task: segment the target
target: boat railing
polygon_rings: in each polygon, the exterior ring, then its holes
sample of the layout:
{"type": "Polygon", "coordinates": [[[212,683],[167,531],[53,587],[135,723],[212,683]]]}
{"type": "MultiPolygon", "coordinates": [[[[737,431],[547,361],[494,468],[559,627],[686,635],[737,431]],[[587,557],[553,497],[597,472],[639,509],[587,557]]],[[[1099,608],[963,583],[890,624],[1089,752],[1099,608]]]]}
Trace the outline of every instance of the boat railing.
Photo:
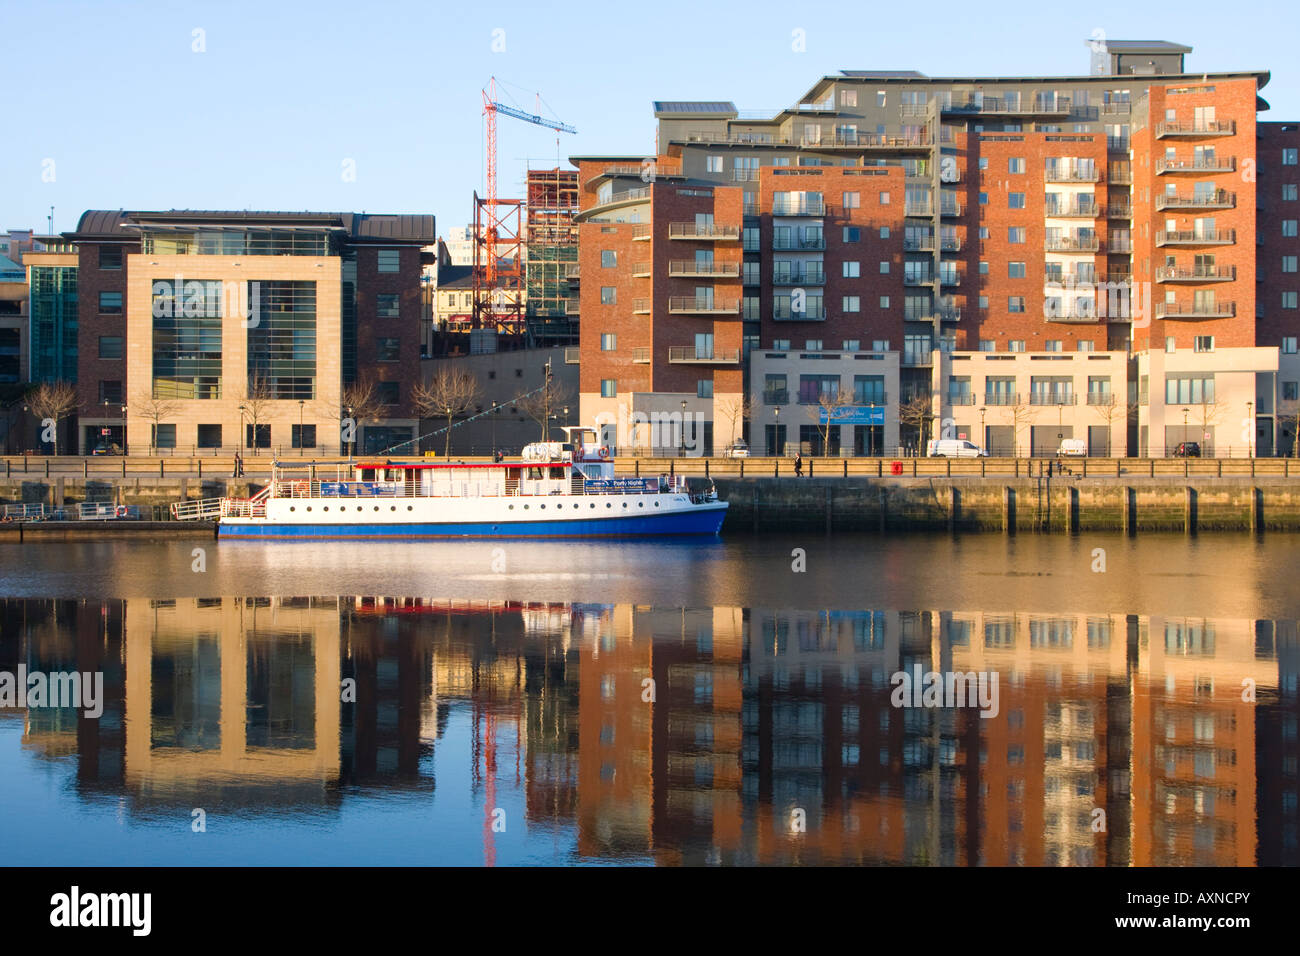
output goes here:
{"type": "MultiPolygon", "coordinates": [[[[269,497],[292,499],[313,498],[350,498],[509,497],[534,497],[567,494],[583,495],[681,493],[689,492],[685,476],[641,478],[589,479],[560,483],[561,479],[550,479],[545,490],[535,490],[525,485],[521,487],[512,484],[508,487],[496,482],[472,480],[437,483],[429,490],[416,483],[378,481],[335,481],[312,479],[278,479],[269,486],[269,497]]],[[[265,509],[265,496],[261,500],[263,514],[265,509]]],[[[241,499],[226,499],[235,503],[241,499]]]]}

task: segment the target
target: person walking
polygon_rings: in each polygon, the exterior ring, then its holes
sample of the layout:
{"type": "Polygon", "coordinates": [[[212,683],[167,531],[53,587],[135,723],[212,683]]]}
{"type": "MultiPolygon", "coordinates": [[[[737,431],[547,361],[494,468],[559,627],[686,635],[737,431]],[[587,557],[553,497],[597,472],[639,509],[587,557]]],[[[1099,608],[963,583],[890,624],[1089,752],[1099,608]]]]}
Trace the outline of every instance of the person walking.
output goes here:
{"type": "Polygon", "coordinates": [[[234,466],[233,477],[243,477],[244,473],[243,468],[243,463],[241,455],[239,451],[236,451],[234,458],[234,466]]]}
{"type": "Polygon", "coordinates": [[[801,479],[802,475],[803,464],[801,454],[796,454],[794,461],[794,468],[796,477],[801,479]]]}

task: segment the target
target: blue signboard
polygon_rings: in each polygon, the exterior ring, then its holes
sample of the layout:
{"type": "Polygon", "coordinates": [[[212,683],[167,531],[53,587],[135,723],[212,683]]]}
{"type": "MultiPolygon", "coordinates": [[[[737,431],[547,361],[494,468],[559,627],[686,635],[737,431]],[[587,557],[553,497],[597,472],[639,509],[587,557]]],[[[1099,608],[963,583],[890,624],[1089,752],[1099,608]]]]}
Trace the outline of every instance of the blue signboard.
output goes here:
{"type": "MultiPolygon", "coordinates": [[[[837,425],[878,425],[883,426],[885,422],[885,409],[882,405],[878,407],[866,406],[843,406],[832,410],[829,423],[837,425]]],[[[819,424],[824,425],[828,423],[828,412],[824,408],[819,410],[819,424]]]]}

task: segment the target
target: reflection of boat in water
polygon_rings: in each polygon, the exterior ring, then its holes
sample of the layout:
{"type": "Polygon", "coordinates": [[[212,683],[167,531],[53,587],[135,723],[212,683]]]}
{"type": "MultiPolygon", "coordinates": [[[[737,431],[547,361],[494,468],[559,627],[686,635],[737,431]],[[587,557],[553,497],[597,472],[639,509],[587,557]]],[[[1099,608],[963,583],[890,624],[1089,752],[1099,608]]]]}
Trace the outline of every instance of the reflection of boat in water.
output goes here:
{"type": "Polygon", "coordinates": [[[710,481],[689,483],[685,477],[617,477],[606,449],[584,440],[590,429],[565,429],[569,441],[530,443],[518,462],[440,462],[384,459],[329,463],[276,462],[271,483],[250,499],[222,499],[219,534],[223,538],[533,537],[566,537],[718,534],[727,509],[710,481]],[[320,473],[333,469],[333,480],[321,479],[320,473]]]}

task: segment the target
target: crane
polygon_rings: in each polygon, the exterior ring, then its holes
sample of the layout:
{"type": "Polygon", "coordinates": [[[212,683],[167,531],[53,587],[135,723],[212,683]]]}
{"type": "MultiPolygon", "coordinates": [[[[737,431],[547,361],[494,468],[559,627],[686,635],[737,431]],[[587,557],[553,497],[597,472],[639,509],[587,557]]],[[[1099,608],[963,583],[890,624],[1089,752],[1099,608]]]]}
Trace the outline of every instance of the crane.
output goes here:
{"type": "Polygon", "coordinates": [[[568,124],[500,102],[497,93],[497,79],[493,75],[483,92],[483,110],[486,120],[486,198],[475,197],[475,253],[474,292],[475,326],[480,327],[490,324],[498,328],[519,323],[520,296],[507,293],[522,291],[522,222],[520,201],[501,201],[497,194],[497,113],[562,133],[576,134],[577,130],[568,124]],[[502,274],[502,246],[511,254],[512,265],[502,274]],[[503,315],[504,311],[513,311],[513,316],[503,315]],[[500,210],[503,205],[510,208],[504,213],[500,210]]]}

